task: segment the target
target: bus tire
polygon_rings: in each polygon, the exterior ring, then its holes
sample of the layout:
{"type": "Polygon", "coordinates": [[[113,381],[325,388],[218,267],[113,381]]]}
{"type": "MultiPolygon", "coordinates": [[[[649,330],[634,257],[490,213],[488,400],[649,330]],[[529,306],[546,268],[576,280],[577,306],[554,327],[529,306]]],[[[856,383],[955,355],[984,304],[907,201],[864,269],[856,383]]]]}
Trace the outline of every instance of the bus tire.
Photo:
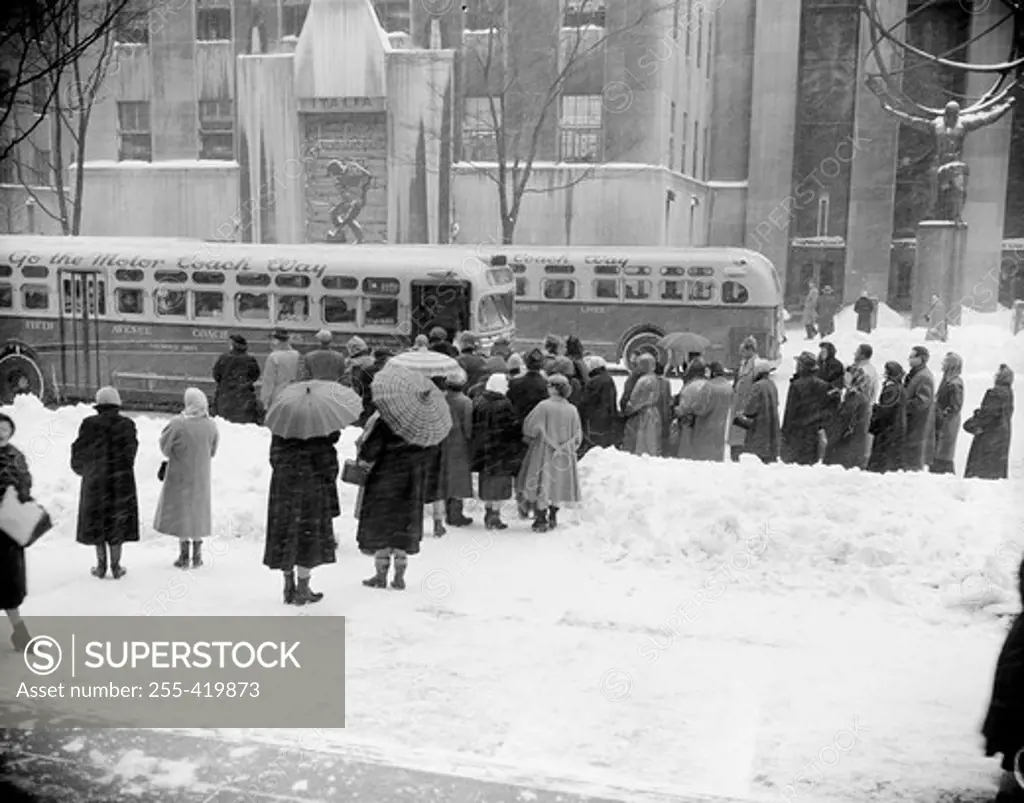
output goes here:
{"type": "Polygon", "coordinates": [[[42,401],[47,393],[46,381],[37,356],[33,350],[22,343],[10,342],[0,348],[0,400],[6,403],[13,399],[15,389],[14,384],[19,374],[27,378],[30,392],[42,401]]]}
{"type": "Polygon", "coordinates": [[[656,346],[657,341],[665,334],[654,328],[644,327],[630,331],[623,337],[619,352],[620,363],[628,369],[631,365],[631,360],[642,353],[649,353],[659,358],[658,350],[656,346]]]}

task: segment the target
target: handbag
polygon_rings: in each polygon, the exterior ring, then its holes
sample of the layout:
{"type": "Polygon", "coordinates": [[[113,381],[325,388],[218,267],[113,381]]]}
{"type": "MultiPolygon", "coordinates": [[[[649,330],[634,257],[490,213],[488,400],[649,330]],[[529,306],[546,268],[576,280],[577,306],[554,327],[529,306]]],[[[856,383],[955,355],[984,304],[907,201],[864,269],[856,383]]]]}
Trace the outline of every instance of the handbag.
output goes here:
{"type": "Polygon", "coordinates": [[[157,477],[159,481],[163,482],[166,476],[168,465],[168,461],[162,461],[160,465],[157,473],[157,477]]]}
{"type": "Polygon", "coordinates": [[[736,415],[732,421],[733,425],[745,430],[751,429],[754,423],[752,419],[742,415],[736,415]]]}
{"type": "Polygon", "coordinates": [[[963,427],[964,431],[973,435],[981,434],[982,428],[975,415],[972,415],[968,420],[964,422],[963,427]]]}
{"type": "Polygon", "coordinates": [[[347,484],[358,486],[364,486],[370,471],[371,465],[361,461],[348,459],[344,462],[341,474],[341,481],[347,484]]]}
{"type": "Polygon", "coordinates": [[[52,520],[43,506],[31,499],[25,502],[19,500],[17,490],[9,485],[0,503],[0,530],[23,548],[32,544],[53,527],[52,520]]]}

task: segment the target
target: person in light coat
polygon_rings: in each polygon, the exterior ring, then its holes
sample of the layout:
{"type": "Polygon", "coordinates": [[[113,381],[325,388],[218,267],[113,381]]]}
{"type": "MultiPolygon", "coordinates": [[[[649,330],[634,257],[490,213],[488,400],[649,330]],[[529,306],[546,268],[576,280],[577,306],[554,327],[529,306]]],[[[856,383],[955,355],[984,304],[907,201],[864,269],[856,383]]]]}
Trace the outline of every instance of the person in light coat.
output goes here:
{"type": "Polygon", "coordinates": [[[943,374],[935,398],[935,436],[934,455],[930,467],[930,473],[943,474],[955,474],[954,462],[957,442],[961,424],[961,417],[964,400],[964,385],[961,376],[963,368],[963,360],[958,354],[950,352],[945,355],[943,366],[943,374]]]}
{"type": "Polygon", "coordinates": [[[567,400],[572,389],[566,377],[556,374],[549,379],[549,398],[537,404],[522,424],[522,433],[529,446],[518,477],[518,487],[522,489],[526,499],[536,509],[533,531],[545,532],[556,527],[559,507],[567,503],[578,503],[581,498],[577,464],[577,452],[582,440],[582,431],[578,410],[567,400]]]}
{"type": "Polygon", "coordinates": [[[215,422],[209,417],[207,398],[199,388],[188,388],[184,395],[185,406],[183,412],[169,421],[160,435],[159,447],[168,462],[154,519],[154,529],[159,533],[176,537],[179,541],[180,553],[173,565],[179,568],[199,567],[203,564],[201,550],[202,541],[212,533],[212,477],[211,464],[218,447],[218,432],[215,422]]]}
{"type": "Polygon", "coordinates": [[[287,331],[281,328],[273,330],[271,351],[264,365],[261,393],[261,400],[265,410],[269,410],[281,389],[292,382],[298,381],[303,371],[301,356],[289,343],[289,335],[287,331]]]}
{"type": "Polygon", "coordinates": [[[463,391],[467,381],[467,372],[459,366],[445,376],[445,395],[453,425],[443,444],[442,453],[442,468],[444,475],[444,503],[445,521],[449,526],[462,527],[472,525],[473,519],[464,513],[464,501],[474,497],[470,453],[473,428],[473,405],[463,391]]]}
{"type": "Polygon", "coordinates": [[[724,462],[732,402],[733,392],[731,381],[724,375],[724,369],[720,362],[713,362],[708,366],[709,378],[701,389],[699,400],[688,410],[694,418],[689,456],[690,459],[699,461],[724,462]]]}
{"type": "Polygon", "coordinates": [[[764,464],[777,462],[780,451],[781,434],[779,418],[779,407],[777,387],[770,376],[775,367],[770,361],[759,359],[754,363],[753,372],[754,380],[751,391],[741,415],[735,420],[746,429],[746,436],[743,448],[744,452],[756,455],[764,464]]]}
{"type": "Polygon", "coordinates": [[[329,329],[324,328],[319,331],[316,336],[319,346],[304,355],[302,362],[302,378],[308,380],[318,380],[334,382],[340,382],[345,374],[346,366],[346,361],[343,355],[331,348],[333,336],[329,329]]]}
{"type": "Polygon", "coordinates": [[[678,396],[678,402],[673,412],[677,418],[679,435],[675,454],[681,459],[694,459],[694,428],[698,411],[703,410],[708,398],[703,391],[708,381],[705,363],[699,359],[691,362],[687,367],[682,378],[683,387],[678,396]]]}
{"type": "Polygon", "coordinates": [[[655,372],[657,365],[656,360],[651,354],[641,354],[637,361],[637,365],[640,376],[633,388],[626,406],[626,418],[624,442],[630,444],[632,454],[641,455],[661,456],[662,447],[662,398],[663,388],[659,378],[655,372]]]}
{"type": "MultiPolygon", "coordinates": [[[[754,366],[758,356],[757,351],[758,347],[756,339],[752,336],[748,336],[741,344],[739,352],[741,361],[733,382],[733,417],[737,416],[742,414],[751,393],[754,380],[754,366]]],[[[729,442],[732,460],[737,462],[743,452],[747,434],[743,428],[738,426],[730,426],[729,442]]]]}

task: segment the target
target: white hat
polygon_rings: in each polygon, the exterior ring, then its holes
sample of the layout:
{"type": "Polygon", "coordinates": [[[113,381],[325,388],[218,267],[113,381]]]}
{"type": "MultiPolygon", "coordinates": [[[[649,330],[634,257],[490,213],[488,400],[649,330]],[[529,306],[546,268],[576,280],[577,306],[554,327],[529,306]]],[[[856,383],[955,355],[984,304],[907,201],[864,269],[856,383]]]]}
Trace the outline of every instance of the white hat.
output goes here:
{"type": "Polygon", "coordinates": [[[326,343],[330,342],[334,338],[330,330],[326,328],[322,328],[316,335],[317,340],[321,342],[326,343]]]}
{"type": "Polygon", "coordinates": [[[468,380],[467,372],[462,367],[458,365],[445,374],[445,378],[448,384],[459,387],[464,386],[468,380]]]}
{"type": "Polygon", "coordinates": [[[490,392],[497,393],[504,395],[508,392],[509,384],[507,375],[503,373],[493,373],[488,379],[485,386],[485,390],[490,392]]]}
{"type": "Polygon", "coordinates": [[[95,397],[95,405],[111,405],[121,407],[122,403],[119,393],[116,388],[109,386],[105,386],[98,390],[95,397]]]}

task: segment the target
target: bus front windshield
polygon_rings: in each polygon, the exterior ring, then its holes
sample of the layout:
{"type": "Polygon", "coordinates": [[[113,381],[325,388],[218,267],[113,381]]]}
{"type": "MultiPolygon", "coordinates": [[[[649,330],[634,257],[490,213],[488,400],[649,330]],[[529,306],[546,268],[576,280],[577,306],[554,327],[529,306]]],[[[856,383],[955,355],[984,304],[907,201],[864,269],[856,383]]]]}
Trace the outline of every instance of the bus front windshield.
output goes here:
{"type": "Polygon", "coordinates": [[[512,325],[513,319],[514,293],[505,293],[486,296],[481,299],[479,306],[478,326],[480,330],[485,331],[503,328],[512,325]]]}

